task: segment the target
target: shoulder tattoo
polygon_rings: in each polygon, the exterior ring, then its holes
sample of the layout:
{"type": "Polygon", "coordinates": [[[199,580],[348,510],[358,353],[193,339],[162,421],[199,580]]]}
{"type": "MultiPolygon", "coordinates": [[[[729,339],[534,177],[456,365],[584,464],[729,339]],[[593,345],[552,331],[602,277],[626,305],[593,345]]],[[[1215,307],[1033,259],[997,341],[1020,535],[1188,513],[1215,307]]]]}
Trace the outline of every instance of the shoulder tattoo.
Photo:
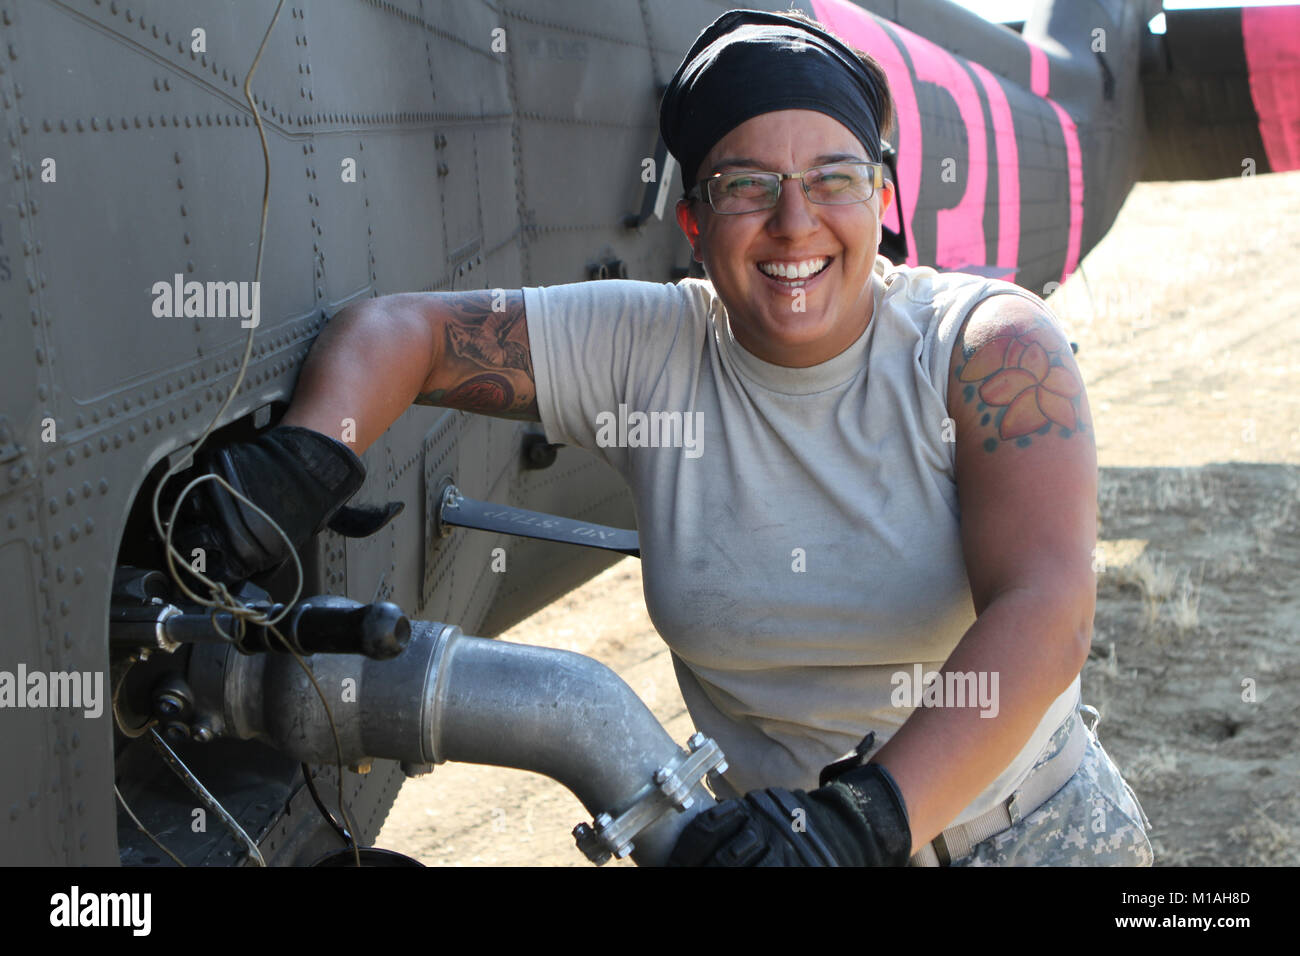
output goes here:
{"type": "Polygon", "coordinates": [[[988,429],[981,446],[990,453],[1008,441],[1025,448],[1038,436],[1047,436],[1054,430],[1064,439],[1089,431],[1082,400],[1083,386],[1071,351],[1061,332],[1042,316],[1019,315],[1012,319],[999,319],[994,327],[982,336],[971,321],[962,332],[958,345],[963,360],[954,370],[964,404],[975,404],[979,425],[988,429]]]}

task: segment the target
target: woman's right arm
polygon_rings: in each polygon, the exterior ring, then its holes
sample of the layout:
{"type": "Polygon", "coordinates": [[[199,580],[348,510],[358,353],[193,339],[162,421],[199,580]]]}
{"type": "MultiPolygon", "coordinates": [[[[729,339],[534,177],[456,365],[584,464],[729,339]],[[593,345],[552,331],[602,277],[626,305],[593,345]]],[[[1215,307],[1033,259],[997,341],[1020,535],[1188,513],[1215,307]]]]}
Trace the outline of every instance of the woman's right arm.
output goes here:
{"type": "Polygon", "coordinates": [[[282,424],[303,426],[340,439],[350,419],[356,440],[348,443],[361,455],[413,402],[536,422],[539,418],[522,290],[495,289],[448,293],[405,293],[365,300],[344,308],[325,326],[305,363],[282,424]]]}

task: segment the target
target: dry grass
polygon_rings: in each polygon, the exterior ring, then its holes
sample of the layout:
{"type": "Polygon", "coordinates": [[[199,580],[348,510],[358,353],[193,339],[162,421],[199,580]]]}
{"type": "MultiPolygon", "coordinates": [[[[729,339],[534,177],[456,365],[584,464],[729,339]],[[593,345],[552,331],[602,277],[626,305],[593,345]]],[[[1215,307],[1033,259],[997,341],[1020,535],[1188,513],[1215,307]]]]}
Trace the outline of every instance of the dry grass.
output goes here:
{"type": "Polygon", "coordinates": [[[1300,837],[1294,824],[1280,821],[1294,821],[1300,812],[1300,802],[1294,796],[1285,801],[1285,807],[1278,808],[1272,803],[1254,806],[1249,821],[1229,828],[1226,836],[1245,844],[1248,864],[1263,866],[1294,865],[1300,858],[1300,837]]]}
{"type": "Polygon", "coordinates": [[[1144,623],[1148,629],[1156,629],[1162,621],[1171,625],[1176,634],[1195,629],[1199,624],[1199,608],[1205,568],[1203,562],[1194,576],[1190,569],[1174,567],[1167,559],[1163,551],[1152,552],[1143,550],[1134,560],[1114,568],[1117,585],[1135,587],[1142,596],[1144,611],[1144,623]]]}

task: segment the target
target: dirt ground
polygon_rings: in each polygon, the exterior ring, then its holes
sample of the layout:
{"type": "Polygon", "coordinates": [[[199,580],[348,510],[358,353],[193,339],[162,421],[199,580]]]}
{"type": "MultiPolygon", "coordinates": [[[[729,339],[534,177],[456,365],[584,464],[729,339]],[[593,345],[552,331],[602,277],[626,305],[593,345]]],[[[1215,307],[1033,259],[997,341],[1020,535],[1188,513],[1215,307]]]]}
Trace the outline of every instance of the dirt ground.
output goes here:
{"type": "MultiPolygon", "coordinates": [[[[1102,470],[1097,604],[1092,655],[1084,671],[1084,699],[1103,712],[1100,737],[1135,789],[1150,819],[1157,866],[1300,864],[1300,444],[1300,293],[1294,280],[1300,252],[1300,173],[1200,183],[1142,184],[1133,191],[1112,230],[1050,302],[1072,331],[1093,409],[1102,470]]],[[[570,792],[546,778],[514,770],[449,764],[406,784],[375,845],[407,853],[431,865],[589,865],[574,846],[571,828],[589,816],[570,792]]],[[[629,558],[502,636],[503,640],[577,650],[610,665],[644,699],[675,739],[684,742],[693,729],[677,688],[668,654],[645,613],[639,562],[629,558]]]]}

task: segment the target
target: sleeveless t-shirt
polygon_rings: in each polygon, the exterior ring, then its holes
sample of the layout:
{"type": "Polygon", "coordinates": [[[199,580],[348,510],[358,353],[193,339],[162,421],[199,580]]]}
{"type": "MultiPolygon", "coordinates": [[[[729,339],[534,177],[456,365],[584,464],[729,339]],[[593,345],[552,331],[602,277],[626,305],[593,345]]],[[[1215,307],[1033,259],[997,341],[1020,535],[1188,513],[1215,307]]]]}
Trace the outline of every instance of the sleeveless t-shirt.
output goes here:
{"type": "MultiPolygon", "coordinates": [[[[916,675],[939,669],[975,618],[961,547],[952,428],[944,428],[950,358],[961,324],[977,302],[996,293],[1040,299],[1009,283],[924,268],[897,267],[878,257],[873,274],[874,314],[863,334],[841,354],[810,368],[789,368],[762,361],[735,342],[723,304],[708,281],[689,279],[673,284],[615,280],[523,289],[540,415],[548,440],[587,448],[620,472],[632,490],[641,550],[645,601],[653,624],[669,646],[684,699],[697,728],[718,741],[730,764],[724,780],[712,781],[722,797],[761,787],[815,788],[820,770],[874,730],[878,749],[911,714],[915,699],[905,689],[916,675]]],[[[1051,705],[1016,758],[953,822],[971,820],[1011,794],[1080,697],[1078,677],[1051,705]]]]}

